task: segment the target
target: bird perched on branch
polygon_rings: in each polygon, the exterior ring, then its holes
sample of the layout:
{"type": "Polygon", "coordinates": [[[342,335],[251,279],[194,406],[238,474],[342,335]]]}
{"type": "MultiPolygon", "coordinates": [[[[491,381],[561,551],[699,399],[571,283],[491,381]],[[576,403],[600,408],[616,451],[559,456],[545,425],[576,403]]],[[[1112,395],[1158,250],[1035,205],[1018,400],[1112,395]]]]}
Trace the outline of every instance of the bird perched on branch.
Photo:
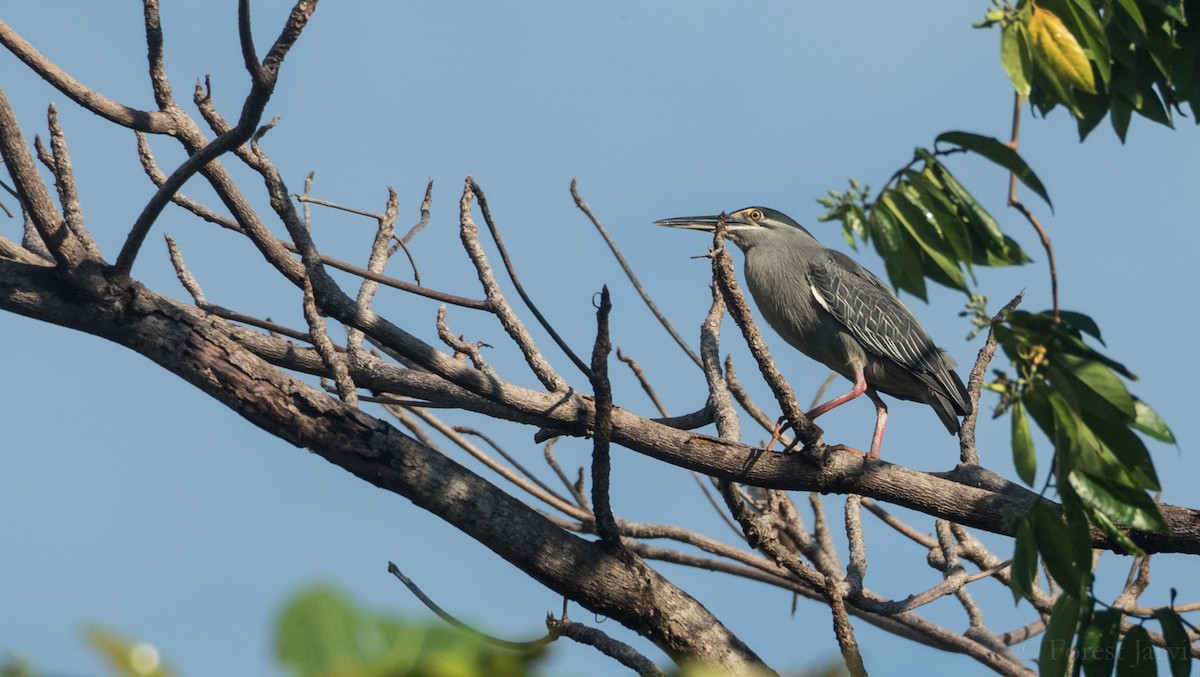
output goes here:
{"type": "MultiPolygon", "coordinates": [[[[951,435],[960,430],[959,417],[967,415],[970,409],[966,388],[954,368],[954,360],[935,345],[925,329],[885,282],[844,254],[823,246],[803,227],[783,213],[763,207],[747,207],[726,216],[725,236],[745,253],[744,279],[766,322],[792,346],[855,383],[848,392],[806,412],[811,420],[865,393],[876,406],[877,419],[868,458],[878,458],[888,408],[877,393],[931,405],[951,435]]],[[[718,224],[718,216],[666,218],[657,225],[713,232],[718,224]]]]}

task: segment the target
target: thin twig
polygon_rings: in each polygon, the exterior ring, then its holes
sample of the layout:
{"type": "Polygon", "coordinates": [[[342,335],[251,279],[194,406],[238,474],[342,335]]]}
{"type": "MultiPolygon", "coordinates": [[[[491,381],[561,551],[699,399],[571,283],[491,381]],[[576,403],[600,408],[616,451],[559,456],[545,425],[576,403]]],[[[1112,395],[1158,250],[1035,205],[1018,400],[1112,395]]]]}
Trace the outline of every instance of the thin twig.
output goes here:
{"type": "Polygon", "coordinates": [[[862,589],[867,567],[865,544],[862,528],[861,505],[863,498],[857,495],[852,494],[846,497],[844,510],[846,535],[849,548],[849,563],[846,570],[846,580],[850,587],[852,595],[856,595],[862,589]]]}
{"type": "Polygon", "coordinates": [[[862,498],[861,505],[893,529],[927,549],[933,548],[937,546],[936,540],[924,533],[918,531],[890,513],[876,502],[869,498],[862,498]]]}
{"type": "MultiPolygon", "coordinates": [[[[724,361],[726,382],[732,396],[760,427],[769,432],[773,431],[775,422],[770,419],[756,404],[742,385],[734,368],[732,355],[727,354],[724,361]]],[[[792,438],[781,434],[779,439],[785,446],[790,444],[792,438]]]]}
{"type": "Polygon", "coordinates": [[[585,493],[581,491],[577,485],[569,480],[553,453],[553,446],[559,438],[555,437],[546,441],[544,448],[544,456],[548,464],[558,477],[575,500],[576,504],[587,513],[591,514],[591,508],[585,493]]]}
{"type": "MultiPolygon", "coordinates": [[[[310,344],[313,342],[311,334],[267,320],[261,319],[233,311],[216,304],[208,302],[198,282],[187,267],[177,243],[168,235],[164,235],[167,244],[169,256],[178,278],[185,289],[192,297],[195,305],[202,310],[218,317],[263,329],[270,332],[310,344]]],[[[335,350],[340,351],[345,350],[335,345],[335,350]]]]}
{"type": "Polygon", "coordinates": [[[144,23],[146,38],[150,80],[156,103],[161,111],[167,110],[174,102],[172,91],[166,72],[164,60],[164,44],[158,0],[144,0],[144,23]]]}
{"type": "Polygon", "coordinates": [[[172,134],[177,126],[171,116],[157,111],[143,111],[126,106],[99,93],[72,77],[42,54],[0,20],[0,43],[27,65],[44,80],[85,109],[121,126],[155,134],[172,134]]]}
{"type": "Polygon", "coordinates": [[[420,209],[420,220],[402,237],[398,238],[397,244],[393,246],[391,252],[394,253],[395,247],[405,245],[413,239],[415,235],[425,228],[430,221],[433,181],[431,178],[427,183],[427,185],[420,209]]]}
{"type": "MultiPolygon", "coordinates": [[[[46,244],[57,263],[65,270],[73,270],[90,257],[86,247],[65,224],[34,163],[14,112],[2,89],[0,89],[0,155],[5,161],[4,165],[13,183],[13,189],[20,197],[20,203],[25,214],[36,229],[42,243],[46,244]]],[[[4,37],[5,26],[0,21],[0,40],[4,37]]]]}
{"type": "Polygon", "coordinates": [[[546,332],[578,369],[586,376],[590,378],[590,372],[588,367],[574,352],[544,316],[525,290],[518,277],[499,232],[490,212],[487,200],[481,188],[472,178],[468,176],[467,183],[477,199],[486,224],[499,253],[506,272],[514,288],[523,302],[546,332]]]}
{"type": "Polygon", "coordinates": [[[428,608],[448,624],[490,644],[507,649],[527,652],[539,650],[554,641],[556,635],[552,632],[543,637],[536,640],[519,642],[500,639],[482,632],[462,622],[444,610],[425,594],[419,588],[413,581],[400,571],[394,563],[389,561],[388,566],[388,571],[399,580],[428,608]]]}
{"type": "MultiPolygon", "coordinates": [[[[487,301],[468,298],[420,286],[419,281],[415,284],[377,273],[330,256],[321,254],[319,259],[323,264],[387,286],[444,303],[479,310],[488,311],[490,307],[487,301]]],[[[179,193],[172,196],[172,201],[202,219],[238,233],[247,234],[237,221],[217,213],[195,200],[179,193]]],[[[157,166],[144,135],[138,134],[138,153],[144,169],[148,176],[156,186],[161,186],[167,178],[157,166]]],[[[295,244],[265,234],[274,244],[294,253],[299,253],[295,244]]]]}
{"type": "Polygon", "coordinates": [[[573,178],[571,184],[570,191],[576,205],[588,218],[604,240],[628,278],[651,312],[672,338],[697,366],[701,366],[700,358],[675,330],[650,297],[607,230],[580,195],[577,188],[577,179],[573,178]]]}
{"type": "MultiPolygon", "coordinates": [[[[368,259],[367,269],[372,272],[382,274],[389,260],[388,245],[394,234],[394,226],[398,211],[398,199],[395,190],[389,188],[384,213],[377,217],[377,228],[368,259]]],[[[370,309],[379,286],[377,282],[364,279],[361,283],[355,302],[363,313],[370,309]]],[[[355,359],[362,348],[364,333],[357,328],[350,328],[347,333],[347,346],[351,359],[355,359]]],[[[308,193],[310,186],[306,183],[305,192],[308,193]]]]}
{"type": "Polygon", "coordinates": [[[477,446],[473,444],[454,428],[435,416],[425,408],[413,408],[411,413],[487,467],[526,493],[572,518],[582,521],[591,520],[591,515],[573,504],[555,492],[543,489],[523,476],[497,461],[477,446]]]}
{"type": "Polygon", "coordinates": [[[832,613],[834,631],[846,668],[852,677],[865,677],[867,673],[855,635],[847,613],[843,595],[837,581],[832,576],[826,576],[824,592],[832,613]]]}
{"type": "Polygon", "coordinates": [[[779,565],[790,572],[806,585],[818,590],[824,590],[826,583],[826,576],[806,564],[796,555],[783,546],[778,537],[775,529],[771,528],[767,520],[751,512],[735,490],[733,483],[722,479],[719,485],[721,493],[731,513],[742,529],[748,543],[756,549],[760,549],[779,565]]]}
{"type": "Polygon", "coordinates": [[[979,402],[987,368],[991,361],[997,348],[994,327],[1019,305],[1023,298],[1024,291],[1022,290],[992,318],[985,344],[980,350],[968,379],[969,411],[960,429],[960,459],[963,464],[979,465],[979,457],[976,445],[976,430],[979,413],[979,402]]]}
{"type": "Polygon", "coordinates": [[[701,474],[694,471],[690,471],[692,476],[705,498],[725,525],[731,529],[738,537],[742,535],[740,530],[721,507],[720,503],[716,500],[701,474]]]}
{"type": "Polygon", "coordinates": [[[518,472],[548,493],[554,496],[566,504],[569,500],[555,491],[549,485],[523,466],[518,460],[490,437],[482,432],[471,427],[460,425],[456,425],[451,428],[461,434],[477,437],[482,440],[495,451],[518,472]]]}
{"type": "Polygon", "coordinates": [[[547,616],[546,625],[552,637],[561,636],[597,649],[643,677],[666,677],[667,673],[631,646],[612,638],[600,630],[569,620],[565,615],[561,620],[551,615],[547,616]]]}
{"type": "Polygon", "coordinates": [[[488,310],[493,313],[525,357],[525,361],[543,385],[553,393],[567,390],[568,384],[553,368],[537,347],[532,338],[501,292],[479,239],[477,227],[471,215],[471,203],[475,193],[475,182],[468,175],[460,202],[460,239],[475,268],[489,305],[488,310]]]}
{"type": "Polygon", "coordinates": [[[358,406],[358,397],[355,385],[346,366],[345,355],[337,352],[327,332],[325,323],[317,307],[311,281],[306,276],[303,287],[303,311],[309,326],[313,344],[333,375],[340,399],[351,406],[358,406]]]}
{"type": "Polygon", "coordinates": [[[174,239],[168,234],[163,234],[168,248],[169,257],[176,271],[177,277],[187,292],[192,296],[194,303],[198,306],[208,303],[199,284],[186,266],[181,253],[174,239]]]}
{"type": "Polygon", "coordinates": [[[729,440],[739,440],[741,436],[740,422],[733,408],[726,382],[721,372],[719,354],[719,341],[721,321],[724,316],[726,307],[724,297],[713,287],[710,309],[701,325],[700,340],[700,349],[701,365],[706,378],[708,393],[706,408],[711,411],[720,437],[729,440]]]}
{"type": "Polygon", "coordinates": [[[637,379],[643,390],[650,399],[652,403],[662,417],[668,417],[669,415],[667,410],[658,397],[654,389],[646,377],[642,369],[638,363],[634,358],[624,355],[618,346],[616,353],[618,360],[626,364],[637,379]]]}
{"type": "Polygon", "coordinates": [[[48,108],[47,118],[53,156],[53,172],[55,176],[55,182],[64,219],[68,227],[78,238],[88,252],[90,257],[97,260],[101,258],[98,246],[84,225],[83,212],[76,186],[76,181],[64,133],[59,121],[57,109],[52,102],[48,108]]]}
{"type": "MultiPolygon", "coordinates": [[[[406,403],[404,406],[384,403],[384,409],[390,414],[420,442],[426,446],[440,453],[444,453],[420,421],[411,413],[410,404],[406,403]]],[[[368,401],[367,397],[361,397],[361,401],[368,401]]]]}
{"type": "MultiPolygon", "coordinates": [[[[1010,175],[1008,198],[1008,205],[1018,210],[1036,231],[1048,258],[1053,308],[1053,315],[1056,323],[1060,320],[1059,288],[1056,261],[1052,244],[1047,232],[1035,215],[1019,198],[1017,192],[1017,178],[1015,173],[1010,175]]],[[[1015,93],[1012,120],[1012,133],[1010,141],[1007,145],[1015,151],[1019,144],[1019,138],[1022,98],[1020,94],[1015,93]]]]}
{"type": "Polygon", "coordinates": [[[437,315],[436,326],[439,338],[458,355],[465,355],[470,359],[475,368],[490,378],[499,379],[498,373],[484,360],[480,351],[480,347],[491,347],[483,342],[472,342],[464,340],[462,336],[454,336],[446,321],[447,309],[444,305],[439,308],[437,315]]]}

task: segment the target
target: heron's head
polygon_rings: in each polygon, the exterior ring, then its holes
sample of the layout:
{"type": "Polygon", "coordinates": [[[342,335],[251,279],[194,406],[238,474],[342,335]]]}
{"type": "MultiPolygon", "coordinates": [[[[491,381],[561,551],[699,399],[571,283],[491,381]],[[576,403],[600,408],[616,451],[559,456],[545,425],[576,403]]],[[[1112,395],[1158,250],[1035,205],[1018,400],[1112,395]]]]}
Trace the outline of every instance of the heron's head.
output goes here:
{"type": "MultiPolygon", "coordinates": [[[[762,242],[776,237],[794,236],[798,232],[812,238],[811,234],[787,215],[769,208],[752,206],[729,213],[725,219],[727,237],[736,244],[744,249],[758,242],[762,242]]],[[[670,227],[715,232],[719,216],[697,216],[670,218],[657,221],[654,224],[670,227]]]]}

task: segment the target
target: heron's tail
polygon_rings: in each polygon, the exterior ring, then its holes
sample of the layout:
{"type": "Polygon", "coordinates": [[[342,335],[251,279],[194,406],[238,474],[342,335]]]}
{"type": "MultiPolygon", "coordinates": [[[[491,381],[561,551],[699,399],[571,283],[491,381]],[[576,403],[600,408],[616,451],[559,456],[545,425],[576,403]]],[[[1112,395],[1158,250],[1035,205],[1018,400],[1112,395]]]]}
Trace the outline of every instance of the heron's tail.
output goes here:
{"type": "Polygon", "coordinates": [[[948,367],[937,375],[936,383],[932,389],[934,397],[933,401],[929,402],[947,429],[952,434],[957,434],[961,427],[959,418],[970,414],[970,404],[967,390],[961,379],[952,366],[948,367]]]}

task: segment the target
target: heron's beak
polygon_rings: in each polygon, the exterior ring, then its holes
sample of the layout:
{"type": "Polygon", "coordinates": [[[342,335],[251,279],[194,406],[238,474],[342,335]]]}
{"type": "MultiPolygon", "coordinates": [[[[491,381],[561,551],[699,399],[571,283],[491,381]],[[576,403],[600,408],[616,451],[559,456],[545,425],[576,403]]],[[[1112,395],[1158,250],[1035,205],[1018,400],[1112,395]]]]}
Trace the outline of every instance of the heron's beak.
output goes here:
{"type": "MultiPolygon", "coordinates": [[[[712,216],[704,216],[682,217],[671,218],[655,221],[655,225],[684,229],[700,230],[707,232],[715,232],[719,217],[714,215],[712,216]]],[[[726,225],[730,227],[735,227],[743,222],[733,216],[726,216],[726,225]]]]}

